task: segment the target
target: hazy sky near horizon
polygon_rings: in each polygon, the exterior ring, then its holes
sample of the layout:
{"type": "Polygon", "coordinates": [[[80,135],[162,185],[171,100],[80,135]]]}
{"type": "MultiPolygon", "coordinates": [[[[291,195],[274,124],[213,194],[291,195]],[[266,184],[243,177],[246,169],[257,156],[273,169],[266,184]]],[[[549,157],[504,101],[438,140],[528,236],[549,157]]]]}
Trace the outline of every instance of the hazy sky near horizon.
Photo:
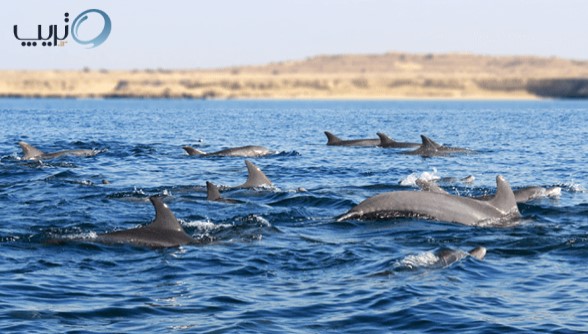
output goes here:
{"type": "MultiPolygon", "coordinates": [[[[237,0],[198,1],[178,0],[157,1],[149,0],[51,0],[3,1],[0,6],[0,69],[80,69],[84,67],[95,69],[208,68],[255,64],[298,59],[324,54],[407,52],[430,53],[459,52],[496,55],[525,55],[554,56],[583,60],[588,59],[588,1],[572,0],[551,1],[541,0],[237,0]],[[112,31],[105,43],[89,50],[69,38],[65,47],[23,47],[13,34],[13,26],[17,25],[22,34],[36,34],[37,24],[46,27],[56,23],[59,32],[64,30],[64,12],[70,13],[72,20],[85,9],[98,8],[107,13],[112,22],[112,31]]],[[[81,32],[90,35],[101,30],[103,21],[97,16],[87,20],[81,32]]]]}

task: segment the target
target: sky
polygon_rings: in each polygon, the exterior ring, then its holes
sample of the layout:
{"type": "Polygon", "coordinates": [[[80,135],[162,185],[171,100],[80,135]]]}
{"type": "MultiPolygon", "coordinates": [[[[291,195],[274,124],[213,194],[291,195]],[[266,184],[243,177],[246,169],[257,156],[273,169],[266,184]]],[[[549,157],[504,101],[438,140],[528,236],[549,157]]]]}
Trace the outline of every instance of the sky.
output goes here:
{"type": "MultiPolygon", "coordinates": [[[[0,69],[142,69],[193,69],[262,64],[279,61],[298,60],[317,55],[336,54],[379,54],[389,52],[432,53],[458,52],[491,55],[525,55],[550,56],[582,60],[588,60],[588,1],[574,0],[353,0],[169,0],[162,1],[139,0],[21,0],[0,2],[0,69]],[[48,33],[50,25],[56,25],[61,35],[67,25],[71,28],[75,18],[87,9],[101,9],[111,19],[112,29],[105,42],[93,48],[77,43],[70,34],[64,47],[23,47],[13,34],[13,26],[18,25],[19,36],[36,36],[38,24],[48,33]],[[64,22],[64,12],[69,13],[69,23],[64,22]]],[[[76,25],[79,39],[91,39],[102,31],[105,22],[99,14],[91,13],[83,24],[76,25]]]]}

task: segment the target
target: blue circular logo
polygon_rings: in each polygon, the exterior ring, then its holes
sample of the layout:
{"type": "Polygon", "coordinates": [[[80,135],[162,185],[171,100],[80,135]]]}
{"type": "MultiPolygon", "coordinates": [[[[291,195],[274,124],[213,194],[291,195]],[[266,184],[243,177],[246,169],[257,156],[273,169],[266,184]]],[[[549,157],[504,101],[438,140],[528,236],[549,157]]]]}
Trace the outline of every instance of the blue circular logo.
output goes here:
{"type": "Polygon", "coordinates": [[[89,45],[89,48],[94,48],[102,44],[108,37],[111,31],[111,21],[108,15],[104,11],[97,9],[90,9],[83,12],[76,17],[72,24],[71,32],[74,40],[78,43],[84,45],[89,45]],[[104,23],[101,33],[92,39],[88,40],[83,40],[78,37],[78,31],[83,22],[88,19],[88,13],[96,13],[102,16],[104,23]]]}

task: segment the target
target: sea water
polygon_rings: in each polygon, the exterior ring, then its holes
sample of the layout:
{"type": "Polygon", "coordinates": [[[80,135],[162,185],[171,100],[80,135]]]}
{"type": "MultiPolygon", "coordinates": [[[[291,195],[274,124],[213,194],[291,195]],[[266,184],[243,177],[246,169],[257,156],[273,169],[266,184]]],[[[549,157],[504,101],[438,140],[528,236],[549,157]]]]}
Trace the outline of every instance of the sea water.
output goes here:
{"type": "Polygon", "coordinates": [[[588,101],[266,101],[1,99],[0,106],[0,332],[38,333],[63,332],[325,333],[390,332],[471,333],[588,332],[588,170],[588,101]],[[464,197],[494,193],[496,175],[503,175],[514,188],[527,186],[562,187],[562,195],[518,205],[523,219],[514,227],[480,228],[416,219],[336,222],[336,217],[370,196],[389,191],[416,190],[415,178],[462,177],[475,176],[473,184],[458,182],[439,184],[447,191],[464,197]],[[97,234],[147,225],[155,215],[147,197],[161,194],[186,231],[204,244],[160,250],[122,245],[103,245],[92,241],[97,234]],[[269,156],[251,159],[275,184],[267,189],[224,191],[222,196],[242,201],[239,205],[206,201],[205,181],[227,186],[243,184],[247,175],[244,158],[188,156],[181,148],[186,144],[207,152],[238,146],[261,145],[275,152],[269,156]],[[476,150],[473,154],[428,158],[401,154],[402,150],[326,146],[325,130],[346,139],[375,138],[380,131],[399,141],[419,142],[421,133],[443,144],[476,150]],[[66,157],[45,161],[22,161],[18,141],[25,141],[48,153],[66,149],[102,149],[106,151],[92,158],[66,157]],[[484,261],[468,257],[447,267],[434,266],[434,251],[444,247],[465,251],[480,245],[488,249],[484,261]],[[46,242],[56,237],[68,241],[58,244],[46,242]]]}

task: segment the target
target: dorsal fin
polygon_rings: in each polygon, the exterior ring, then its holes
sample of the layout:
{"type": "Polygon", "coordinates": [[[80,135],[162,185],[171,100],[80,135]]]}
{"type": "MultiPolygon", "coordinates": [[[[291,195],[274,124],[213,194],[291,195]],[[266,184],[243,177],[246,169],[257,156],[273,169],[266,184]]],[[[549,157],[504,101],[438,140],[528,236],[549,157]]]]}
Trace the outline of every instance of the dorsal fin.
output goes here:
{"type": "Polygon", "coordinates": [[[427,138],[428,142],[429,142],[434,146],[438,148],[444,146],[434,141],[430,138],[425,136],[427,138]]]}
{"type": "Polygon", "coordinates": [[[469,251],[468,253],[479,260],[483,260],[486,254],[486,248],[482,246],[479,246],[469,251]]]}
{"type": "Polygon", "coordinates": [[[515,196],[508,182],[500,175],[496,176],[497,190],[495,196],[488,202],[492,205],[498,209],[506,213],[509,212],[518,212],[518,208],[516,202],[515,196]]]}
{"type": "Polygon", "coordinates": [[[269,185],[272,183],[262,171],[256,166],[252,162],[245,160],[246,165],[248,170],[248,176],[247,180],[244,184],[239,187],[244,188],[250,188],[257,187],[263,185],[269,185]]]}
{"type": "Polygon", "coordinates": [[[155,209],[156,213],[155,219],[152,223],[148,225],[150,228],[164,230],[183,231],[183,229],[177,220],[175,216],[168,206],[163,202],[162,197],[157,196],[153,196],[149,198],[155,209]]]}
{"type": "Polygon", "coordinates": [[[190,146],[183,146],[183,148],[190,156],[195,155],[206,155],[206,153],[197,149],[194,148],[190,146]]]}
{"type": "Polygon", "coordinates": [[[433,150],[434,149],[436,150],[440,145],[436,143],[429,138],[423,135],[421,135],[422,143],[422,147],[424,148],[433,150]]]}
{"type": "Polygon", "coordinates": [[[23,152],[23,156],[22,159],[27,160],[44,155],[44,152],[23,141],[21,141],[17,144],[22,148],[23,152]]]}
{"type": "Polygon", "coordinates": [[[330,145],[335,144],[342,141],[342,140],[330,132],[328,131],[326,131],[324,132],[328,139],[327,145],[330,145]]]}
{"type": "Polygon", "coordinates": [[[212,183],[207,181],[206,183],[207,187],[207,200],[212,201],[217,201],[221,199],[221,196],[218,187],[212,183]]]}
{"type": "Polygon", "coordinates": [[[381,143],[379,144],[382,146],[384,146],[388,144],[392,144],[396,142],[393,140],[385,134],[380,132],[377,133],[377,134],[380,139],[381,143]]]}

